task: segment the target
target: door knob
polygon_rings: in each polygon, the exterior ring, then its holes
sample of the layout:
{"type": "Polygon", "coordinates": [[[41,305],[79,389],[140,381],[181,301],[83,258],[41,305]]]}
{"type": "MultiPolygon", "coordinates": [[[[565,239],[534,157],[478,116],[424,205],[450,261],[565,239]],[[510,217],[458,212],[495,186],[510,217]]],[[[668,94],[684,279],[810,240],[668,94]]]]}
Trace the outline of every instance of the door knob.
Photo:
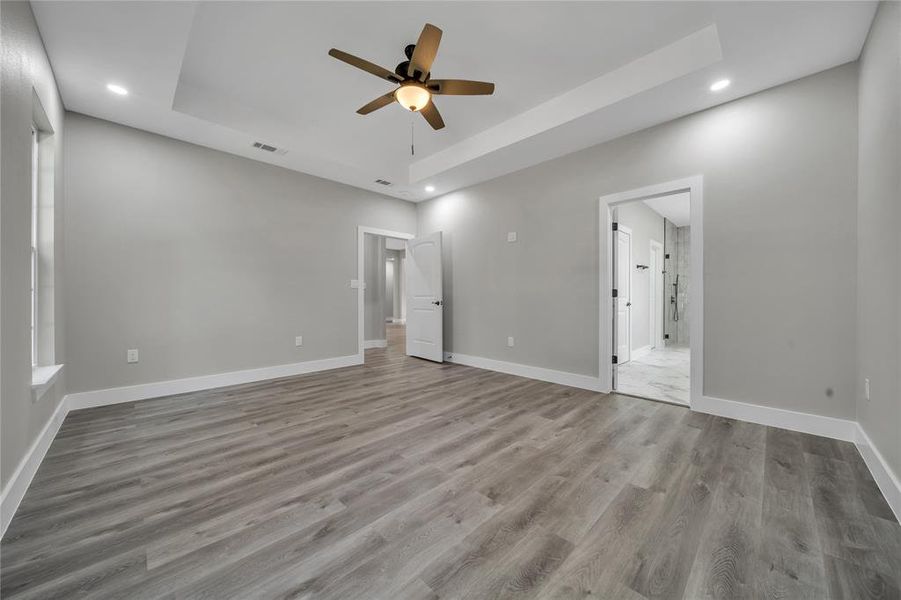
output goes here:
{"type": "Polygon", "coordinates": [[[628,307],[629,307],[633,304],[631,302],[627,302],[626,305],[628,307]]]}
{"type": "Polygon", "coordinates": [[[436,300],[431,303],[437,306],[439,306],[443,303],[439,300],[436,300]]]}

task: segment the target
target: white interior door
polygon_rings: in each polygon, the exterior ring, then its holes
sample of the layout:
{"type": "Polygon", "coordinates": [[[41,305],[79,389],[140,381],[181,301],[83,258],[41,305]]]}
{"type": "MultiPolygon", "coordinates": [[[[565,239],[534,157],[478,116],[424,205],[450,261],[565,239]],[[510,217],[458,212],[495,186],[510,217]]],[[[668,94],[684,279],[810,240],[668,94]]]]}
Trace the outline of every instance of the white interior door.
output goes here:
{"type": "Polygon", "coordinates": [[[631,315],[631,267],[632,261],[631,232],[621,226],[616,232],[615,268],[617,296],[616,308],[617,312],[616,329],[616,348],[617,364],[622,364],[630,361],[631,315]]]}
{"type": "Polygon", "coordinates": [[[406,275],[406,354],[438,362],[443,362],[443,308],[442,285],[442,242],[441,231],[430,235],[408,241],[405,265],[406,275]]]}

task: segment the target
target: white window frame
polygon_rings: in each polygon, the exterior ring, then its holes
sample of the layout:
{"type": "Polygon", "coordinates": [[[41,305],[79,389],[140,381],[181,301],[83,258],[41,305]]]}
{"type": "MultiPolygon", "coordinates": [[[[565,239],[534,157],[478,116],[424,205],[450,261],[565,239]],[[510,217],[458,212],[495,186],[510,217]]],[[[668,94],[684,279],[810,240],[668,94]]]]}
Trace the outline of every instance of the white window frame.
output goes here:
{"type": "Polygon", "coordinates": [[[31,143],[32,157],[31,171],[32,179],[31,202],[31,282],[30,315],[31,363],[33,369],[39,366],[39,332],[38,328],[39,310],[38,300],[39,274],[38,232],[39,206],[39,188],[40,160],[38,129],[33,123],[31,143]]]}
{"type": "Polygon", "coordinates": [[[32,170],[31,225],[31,258],[30,336],[32,372],[32,401],[37,401],[52,387],[62,371],[63,364],[53,364],[57,355],[53,346],[53,316],[46,314],[42,316],[41,311],[52,311],[54,304],[52,296],[53,280],[53,187],[54,158],[51,143],[53,132],[35,92],[31,130],[31,166],[32,170]],[[47,270],[43,272],[42,263],[47,270]]]}

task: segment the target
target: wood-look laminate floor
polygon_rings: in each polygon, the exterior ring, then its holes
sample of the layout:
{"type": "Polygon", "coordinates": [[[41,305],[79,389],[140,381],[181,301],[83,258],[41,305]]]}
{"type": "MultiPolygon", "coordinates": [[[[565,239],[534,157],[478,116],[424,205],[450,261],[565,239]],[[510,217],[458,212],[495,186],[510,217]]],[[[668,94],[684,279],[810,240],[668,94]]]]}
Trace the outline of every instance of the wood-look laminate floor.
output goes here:
{"type": "Polygon", "coordinates": [[[333,598],[337,599],[518,598],[898,598],[901,567],[901,530],[851,444],[694,413],[672,405],[594,393],[456,365],[439,365],[405,357],[400,347],[369,351],[364,366],[174,397],[73,412],[67,418],[2,542],[2,598],[333,598]]]}

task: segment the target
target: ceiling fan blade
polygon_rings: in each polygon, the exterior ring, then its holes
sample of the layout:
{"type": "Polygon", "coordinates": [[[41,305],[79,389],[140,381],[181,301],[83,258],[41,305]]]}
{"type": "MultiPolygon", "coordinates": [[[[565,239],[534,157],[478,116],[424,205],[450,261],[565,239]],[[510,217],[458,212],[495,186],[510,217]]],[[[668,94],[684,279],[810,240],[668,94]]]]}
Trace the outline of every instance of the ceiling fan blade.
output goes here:
{"type": "Polygon", "coordinates": [[[489,95],[493,94],[495,87],[495,83],[465,80],[447,79],[439,79],[437,80],[430,80],[426,83],[428,88],[433,94],[444,95],[489,95]]]}
{"type": "Polygon", "coordinates": [[[424,81],[430,70],[437,53],[443,31],[431,24],[427,23],[423,29],[416,44],[408,66],[408,76],[412,78],[416,71],[421,72],[420,81],[424,81]]]}
{"type": "Polygon", "coordinates": [[[394,90],[382,96],[380,96],[368,103],[356,111],[359,114],[366,115],[390,104],[395,101],[394,90]]]}
{"type": "Polygon", "coordinates": [[[434,130],[439,130],[445,127],[445,124],[438,110],[433,101],[430,101],[424,108],[419,111],[434,130]]]}
{"type": "Polygon", "coordinates": [[[333,48],[327,54],[335,58],[378,77],[398,84],[402,79],[396,73],[363,59],[337,49],[333,48]]]}

